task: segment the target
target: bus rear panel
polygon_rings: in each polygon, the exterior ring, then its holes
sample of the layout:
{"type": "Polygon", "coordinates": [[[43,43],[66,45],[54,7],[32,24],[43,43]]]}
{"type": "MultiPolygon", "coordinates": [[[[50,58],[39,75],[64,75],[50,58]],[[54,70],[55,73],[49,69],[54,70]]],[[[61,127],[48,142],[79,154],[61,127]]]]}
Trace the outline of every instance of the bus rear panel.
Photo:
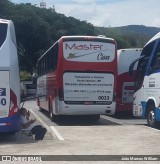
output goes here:
{"type": "MultiPolygon", "coordinates": [[[[115,88],[117,71],[116,62],[116,44],[113,39],[94,37],[88,37],[84,36],[78,37],[71,37],[62,37],[58,42],[58,50],[57,65],[55,71],[49,73],[45,73],[43,76],[39,76],[37,86],[38,95],[47,95],[38,99],[39,106],[48,110],[48,106],[52,105],[52,111],[54,115],[95,115],[106,114],[113,115],[115,112],[115,88]]],[[[48,55],[45,54],[38,62],[38,66],[42,62],[43,58],[48,55]]]]}
{"type": "Polygon", "coordinates": [[[117,82],[118,80],[117,87],[117,94],[116,113],[123,112],[127,112],[130,114],[132,113],[133,99],[134,90],[135,86],[135,77],[136,69],[137,65],[135,65],[133,74],[131,77],[129,74],[129,67],[132,62],[136,59],[139,58],[141,53],[142,49],[134,48],[130,49],[122,49],[118,50],[118,57],[117,61],[118,69],[118,77],[117,82]]]}

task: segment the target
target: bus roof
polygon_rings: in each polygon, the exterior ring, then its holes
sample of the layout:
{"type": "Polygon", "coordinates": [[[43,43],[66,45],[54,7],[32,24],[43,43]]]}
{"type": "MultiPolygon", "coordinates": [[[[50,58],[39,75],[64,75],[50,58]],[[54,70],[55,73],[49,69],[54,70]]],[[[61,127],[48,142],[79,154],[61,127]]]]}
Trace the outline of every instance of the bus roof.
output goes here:
{"type": "Polygon", "coordinates": [[[118,52],[129,51],[142,51],[142,48],[128,48],[124,49],[119,49],[118,52]]]}
{"type": "Polygon", "coordinates": [[[108,38],[104,36],[100,36],[102,35],[98,36],[62,36],[59,40],[63,39],[64,40],[72,40],[70,41],[75,40],[85,40],[83,39],[90,40],[94,40],[92,39],[102,41],[106,40],[109,41],[114,42],[116,41],[112,38],[108,38]]]}
{"type": "Polygon", "coordinates": [[[94,39],[96,41],[104,41],[112,43],[115,43],[115,40],[112,38],[108,38],[104,36],[100,35],[101,36],[63,36],[57,41],[52,45],[51,46],[48,50],[46,50],[43,54],[38,60],[38,63],[45,55],[55,44],[61,40],[66,41],[74,41],[78,40],[79,41],[84,40],[82,41],[86,40],[90,41],[94,39]]]}

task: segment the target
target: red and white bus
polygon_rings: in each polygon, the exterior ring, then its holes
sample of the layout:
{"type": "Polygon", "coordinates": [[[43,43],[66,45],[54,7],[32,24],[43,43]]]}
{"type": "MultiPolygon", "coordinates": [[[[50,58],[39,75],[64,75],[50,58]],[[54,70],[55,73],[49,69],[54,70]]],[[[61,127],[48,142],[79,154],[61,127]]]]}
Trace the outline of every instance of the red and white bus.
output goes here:
{"type": "Polygon", "coordinates": [[[116,90],[117,64],[117,54],[116,43],[114,39],[102,37],[90,36],[63,36],[54,44],[42,55],[38,61],[37,66],[38,79],[37,80],[37,96],[40,96],[37,101],[39,107],[49,111],[51,119],[58,115],[92,115],[94,118],[99,119],[101,114],[114,115],[115,111],[116,104],[115,100],[116,90]]]}
{"type": "MultiPolygon", "coordinates": [[[[134,90],[135,82],[135,72],[133,76],[129,76],[129,67],[132,62],[138,58],[139,58],[141,53],[142,49],[139,49],[133,48],[131,49],[122,49],[118,50],[117,57],[118,55],[117,63],[118,67],[117,90],[117,96],[116,109],[116,113],[122,112],[124,111],[130,113],[132,112],[132,107],[134,90]]],[[[137,66],[138,65],[135,65],[134,70],[135,71],[137,66]]]]}

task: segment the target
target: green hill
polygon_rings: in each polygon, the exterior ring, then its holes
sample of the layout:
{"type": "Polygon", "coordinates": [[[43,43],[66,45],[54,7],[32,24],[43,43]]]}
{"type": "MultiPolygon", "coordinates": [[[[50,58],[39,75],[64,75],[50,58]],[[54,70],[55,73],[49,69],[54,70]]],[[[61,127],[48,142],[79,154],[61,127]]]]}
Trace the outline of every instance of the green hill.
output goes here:
{"type": "Polygon", "coordinates": [[[160,32],[160,28],[154,27],[149,27],[141,25],[127,25],[129,26],[115,27],[95,27],[95,32],[98,34],[104,35],[109,37],[113,37],[117,42],[118,44],[118,48],[122,48],[137,47],[143,47],[149,39],[153,37],[153,36],[159,32],[160,32]]]}
{"type": "Polygon", "coordinates": [[[160,32],[160,28],[154,27],[149,27],[141,25],[127,25],[129,26],[118,27],[112,28],[118,31],[120,32],[118,33],[124,34],[128,33],[129,34],[139,34],[143,36],[146,36],[151,37],[155,35],[156,33],[160,32]]]}
{"type": "Polygon", "coordinates": [[[135,25],[132,25],[120,27],[94,27],[92,24],[85,21],[81,21],[72,17],[66,17],[65,15],[58,13],[52,8],[48,9],[42,9],[38,7],[32,5],[28,3],[26,4],[16,4],[12,3],[8,0],[0,0],[0,18],[5,19],[11,19],[14,23],[16,31],[18,49],[18,53],[20,64],[20,69],[28,72],[32,72],[35,68],[36,63],[38,59],[43,53],[46,50],[56,41],[62,36],[67,35],[104,35],[108,37],[114,38],[117,42],[118,48],[143,47],[148,40],[155,34],[160,31],[160,28],[135,25]]]}

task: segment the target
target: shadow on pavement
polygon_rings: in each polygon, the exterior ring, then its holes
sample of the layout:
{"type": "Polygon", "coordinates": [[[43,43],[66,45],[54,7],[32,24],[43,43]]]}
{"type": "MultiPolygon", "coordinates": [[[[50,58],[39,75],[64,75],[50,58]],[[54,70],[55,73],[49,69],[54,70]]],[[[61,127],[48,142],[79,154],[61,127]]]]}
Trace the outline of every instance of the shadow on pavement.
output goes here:
{"type": "MultiPolygon", "coordinates": [[[[68,116],[65,115],[61,116],[56,116],[53,120],[57,125],[62,126],[100,126],[105,125],[103,126],[110,125],[121,125],[119,124],[114,122],[101,118],[98,120],[97,120],[94,118],[90,116],[83,115],[73,116],[68,116]]],[[[42,109],[41,108],[40,112],[45,115],[45,116],[49,118],[49,113],[46,111],[42,109]]]]}
{"type": "Polygon", "coordinates": [[[131,113],[125,112],[118,112],[120,113],[116,113],[114,116],[110,116],[117,119],[127,119],[125,120],[130,119],[141,119],[137,117],[134,117],[131,113]]]}
{"type": "Polygon", "coordinates": [[[16,137],[15,134],[1,133],[0,134],[0,144],[6,143],[10,143],[16,141],[16,137]]]}
{"type": "Polygon", "coordinates": [[[19,133],[12,134],[8,133],[0,133],[0,145],[5,144],[22,144],[35,143],[35,139],[34,141],[33,138],[29,137],[25,137],[22,139],[19,133]]]}

